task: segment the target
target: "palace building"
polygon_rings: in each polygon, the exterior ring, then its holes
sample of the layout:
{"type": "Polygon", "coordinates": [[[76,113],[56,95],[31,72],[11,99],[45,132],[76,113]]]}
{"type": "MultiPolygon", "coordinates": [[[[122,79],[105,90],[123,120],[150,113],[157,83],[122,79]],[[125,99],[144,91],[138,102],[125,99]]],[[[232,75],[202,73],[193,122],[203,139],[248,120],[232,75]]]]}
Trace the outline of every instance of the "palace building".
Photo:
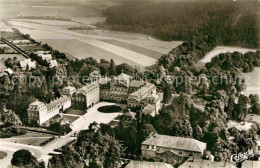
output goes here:
{"type": "Polygon", "coordinates": [[[112,78],[111,80],[107,78],[103,78],[99,80],[100,88],[100,99],[106,101],[113,101],[119,103],[127,103],[128,107],[131,108],[138,108],[143,109],[148,105],[150,105],[149,108],[150,111],[154,111],[154,113],[158,113],[158,111],[160,107],[160,100],[158,95],[156,92],[156,86],[153,84],[145,81],[139,80],[135,80],[130,76],[122,72],[119,76],[112,78]],[[151,104],[152,106],[154,108],[151,108],[151,104]]]}
{"type": "Polygon", "coordinates": [[[72,97],[72,101],[73,107],[80,109],[85,109],[91,107],[95,104],[99,102],[100,96],[100,92],[99,83],[97,82],[93,82],[95,83],[88,84],[85,86],[79,89],[72,97]]]}
{"type": "Polygon", "coordinates": [[[48,104],[46,104],[37,100],[29,105],[28,110],[27,108],[28,116],[28,122],[35,121],[40,125],[41,125],[50,119],[62,112],[71,107],[71,98],[63,95],[59,98],[52,101],[48,104]]]}

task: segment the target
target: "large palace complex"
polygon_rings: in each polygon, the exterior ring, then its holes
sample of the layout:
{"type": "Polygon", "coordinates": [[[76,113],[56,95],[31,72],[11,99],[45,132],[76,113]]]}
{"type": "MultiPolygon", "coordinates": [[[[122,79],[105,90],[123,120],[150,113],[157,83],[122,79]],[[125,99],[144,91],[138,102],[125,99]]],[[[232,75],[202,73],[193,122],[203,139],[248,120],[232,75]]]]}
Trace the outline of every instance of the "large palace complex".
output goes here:
{"type": "Polygon", "coordinates": [[[43,102],[36,101],[29,105],[28,110],[28,121],[30,122],[34,119],[38,124],[42,124],[61,112],[71,107],[78,109],[86,109],[91,107],[100,101],[106,101],[124,104],[128,104],[127,105],[129,109],[138,110],[142,110],[146,114],[154,115],[158,114],[160,107],[160,99],[156,91],[156,87],[154,84],[141,80],[134,80],[133,77],[126,74],[122,72],[119,76],[112,78],[101,78],[77,90],[74,87],[70,86],[63,88],[61,92],[62,96],[61,98],[55,100],[48,104],[44,104],[43,102]]]}

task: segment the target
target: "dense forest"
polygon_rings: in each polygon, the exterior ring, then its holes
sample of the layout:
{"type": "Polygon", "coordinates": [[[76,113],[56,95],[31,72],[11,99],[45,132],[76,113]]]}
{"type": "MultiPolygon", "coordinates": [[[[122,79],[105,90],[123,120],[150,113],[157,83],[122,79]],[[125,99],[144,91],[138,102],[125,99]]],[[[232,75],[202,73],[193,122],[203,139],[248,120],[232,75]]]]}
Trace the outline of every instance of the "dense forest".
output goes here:
{"type": "Polygon", "coordinates": [[[237,45],[243,47],[250,47],[255,48],[259,46],[258,35],[259,31],[257,23],[257,1],[241,1],[237,2],[229,1],[204,1],[172,2],[130,1],[124,1],[122,5],[108,8],[104,13],[107,18],[106,26],[110,27],[112,30],[142,33],[152,35],[160,39],[169,41],[170,40],[190,40],[193,36],[209,35],[214,36],[224,45],[237,45]]]}

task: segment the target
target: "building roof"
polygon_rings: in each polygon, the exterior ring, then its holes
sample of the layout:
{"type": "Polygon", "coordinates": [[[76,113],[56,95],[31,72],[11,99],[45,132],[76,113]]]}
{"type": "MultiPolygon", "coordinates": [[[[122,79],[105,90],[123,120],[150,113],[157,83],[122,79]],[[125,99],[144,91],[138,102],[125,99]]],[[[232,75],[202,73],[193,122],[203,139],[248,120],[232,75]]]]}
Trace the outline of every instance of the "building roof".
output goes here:
{"type": "Polygon", "coordinates": [[[92,84],[87,84],[87,85],[81,88],[77,91],[77,94],[82,94],[86,96],[89,91],[90,90],[98,85],[98,83],[90,83],[92,84]]]}
{"type": "Polygon", "coordinates": [[[37,100],[35,101],[34,102],[29,105],[31,105],[35,106],[44,105],[44,103],[40,101],[37,100]]]}
{"type": "Polygon", "coordinates": [[[36,66],[36,65],[35,61],[31,61],[31,59],[25,59],[22,61],[20,61],[20,64],[21,68],[26,68],[28,65],[29,69],[37,67],[36,66]]]}
{"type": "Polygon", "coordinates": [[[50,67],[54,67],[58,66],[58,64],[56,60],[50,60],[50,67]]]}
{"type": "Polygon", "coordinates": [[[207,160],[196,159],[193,161],[189,159],[181,165],[180,164],[179,168],[236,168],[236,166],[234,164],[226,162],[227,163],[223,162],[219,162],[207,160]]]}
{"type": "Polygon", "coordinates": [[[144,85],[145,83],[145,81],[133,80],[131,80],[130,83],[130,87],[134,87],[138,88],[144,85]]]}
{"type": "Polygon", "coordinates": [[[114,78],[117,80],[130,80],[132,77],[131,76],[126,74],[122,72],[122,73],[114,78]]]}
{"type": "Polygon", "coordinates": [[[134,97],[139,98],[137,99],[141,99],[142,95],[143,96],[148,92],[154,87],[155,87],[155,85],[151,83],[147,82],[146,82],[143,87],[142,87],[136,91],[130,94],[129,96],[133,98],[134,97]]]}
{"type": "Polygon", "coordinates": [[[152,145],[169,148],[174,149],[184,150],[187,151],[200,152],[202,153],[206,148],[206,143],[199,141],[195,139],[187,138],[172,136],[158,134],[154,134],[142,143],[143,144],[148,145],[152,145]]]}
{"type": "Polygon", "coordinates": [[[8,68],[4,71],[11,75],[12,74],[14,73],[12,69],[8,68]]]}
{"type": "Polygon", "coordinates": [[[149,115],[147,114],[151,115],[155,115],[153,113],[155,112],[155,108],[152,104],[148,104],[147,107],[146,105],[142,111],[145,115],[149,115]]]}
{"type": "Polygon", "coordinates": [[[61,97],[56,99],[52,101],[48,104],[47,103],[47,108],[48,110],[56,107],[60,105],[66,101],[70,99],[71,99],[71,98],[65,95],[61,96],[61,97]]]}
{"type": "Polygon", "coordinates": [[[45,51],[41,50],[43,51],[36,51],[35,54],[49,54],[51,52],[49,51],[45,51]]]}
{"type": "Polygon", "coordinates": [[[30,40],[14,40],[11,42],[16,44],[19,43],[30,43],[30,40]]]}
{"type": "Polygon", "coordinates": [[[242,164],[242,168],[260,168],[260,161],[245,160],[242,164]]]}
{"type": "Polygon", "coordinates": [[[169,164],[161,162],[155,162],[139,161],[135,161],[131,160],[126,166],[125,168],[173,168],[173,166],[169,164]]]}
{"type": "Polygon", "coordinates": [[[136,113],[132,112],[130,110],[126,112],[122,115],[124,116],[134,118],[136,115],[136,113]]]}
{"type": "Polygon", "coordinates": [[[260,116],[256,114],[247,114],[245,120],[245,121],[250,122],[254,122],[255,123],[260,124],[260,116]]]}
{"type": "Polygon", "coordinates": [[[72,86],[67,86],[63,88],[63,90],[67,90],[72,91],[76,90],[76,88],[72,86]]]}
{"type": "Polygon", "coordinates": [[[238,123],[234,121],[232,121],[230,120],[227,125],[228,129],[230,129],[234,127],[238,130],[241,131],[247,131],[251,129],[253,124],[254,123],[244,122],[238,123]]]}
{"type": "Polygon", "coordinates": [[[29,105],[28,110],[33,110],[34,111],[38,110],[42,107],[46,107],[46,105],[42,102],[37,100],[35,101],[29,105]]]}

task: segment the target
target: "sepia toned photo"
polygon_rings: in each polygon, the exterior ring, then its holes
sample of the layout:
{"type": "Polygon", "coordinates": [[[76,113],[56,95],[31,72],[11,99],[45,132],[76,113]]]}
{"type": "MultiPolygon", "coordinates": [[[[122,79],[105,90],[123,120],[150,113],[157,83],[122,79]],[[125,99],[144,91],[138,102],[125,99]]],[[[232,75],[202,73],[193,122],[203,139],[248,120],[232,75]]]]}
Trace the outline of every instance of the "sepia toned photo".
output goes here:
{"type": "Polygon", "coordinates": [[[260,168],[260,0],[0,0],[0,168],[260,168]]]}

